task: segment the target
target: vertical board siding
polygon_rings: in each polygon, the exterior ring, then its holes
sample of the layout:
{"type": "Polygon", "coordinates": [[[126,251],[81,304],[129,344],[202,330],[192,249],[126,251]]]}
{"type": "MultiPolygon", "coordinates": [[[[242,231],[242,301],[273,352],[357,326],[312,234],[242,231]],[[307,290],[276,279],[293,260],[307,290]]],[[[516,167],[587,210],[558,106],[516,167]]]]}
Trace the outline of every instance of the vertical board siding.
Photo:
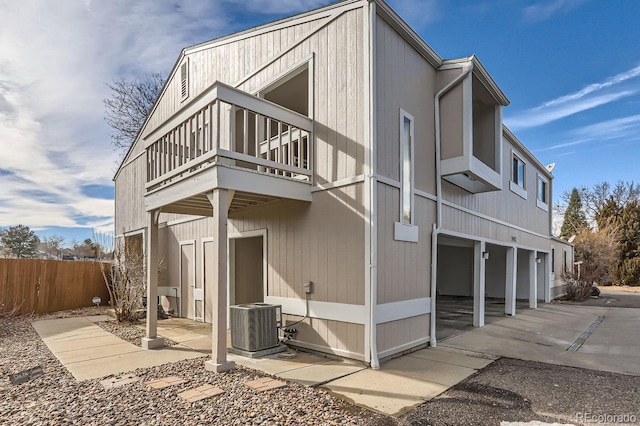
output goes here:
{"type": "MultiPolygon", "coordinates": [[[[36,259],[0,259],[0,314],[10,312],[15,308],[17,314],[46,313],[93,306],[92,298],[96,296],[101,297],[103,306],[109,303],[109,296],[105,282],[98,262],[44,260],[36,259]]],[[[107,277],[109,277],[108,266],[107,277]]]]}
{"type": "MultiPolygon", "coordinates": [[[[303,347],[311,345],[312,349],[347,357],[358,359],[363,359],[365,350],[364,345],[364,325],[316,318],[307,318],[303,322],[296,324],[295,328],[298,330],[295,340],[290,341],[294,345],[297,343],[303,347]]],[[[302,320],[302,317],[290,315],[284,315],[285,324],[290,324],[302,320]]]]}
{"type": "Polygon", "coordinates": [[[419,239],[418,243],[399,241],[394,241],[394,223],[400,221],[400,192],[398,188],[378,183],[378,201],[377,205],[378,213],[378,291],[377,296],[379,304],[422,298],[430,296],[431,227],[435,213],[435,202],[420,197],[415,197],[415,224],[419,229],[419,239]]]}
{"type": "Polygon", "coordinates": [[[400,182],[399,110],[403,109],[415,118],[414,151],[415,164],[414,168],[416,188],[431,193],[435,193],[435,152],[434,105],[436,70],[386,22],[378,16],[377,21],[377,47],[376,56],[377,78],[376,84],[377,98],[376,102],[377,114],[377,173],[400,182]]]}
{"type": "Polygon", "coordinates": [[[143,155],[127,165],[123,167],[115,182],[115,234],[118,235],[134,230],[146,227],[147,225],[146,213],[144,203],[144,195],[146,180],[146,157],[143,155]]]}
{"type": "MultiPolygon", "coordinates": [[[[300,24],[206,49],[189,54],[189,100],[193,98],[217,81],[232,85],[246,79],[238,88],[252,93],[282,74],[311,54],[315,52],[314,73],[314,113],[316,139],[314,157],[317,161],[314,169],[316,173],[315,180],[320,183],[330,182],[362,174],[364,161],[363,104],[364,93],[362,47],[362,14],[358,9],[344,13],[324,27],[318,30],[323,20],[300,24]],[[284,53],[289,48],[308,36],[307,40],[284,53]]],[[[184,102],[179,101],[179,79],[173,77],[144,130],[143,136],[147,135],[179,110],[184,102]]]]}
{"type": "Polygon", "coordinates": [[[364,305],[364,232],[363,183],[314,193],[314,201],[310,204],[292,201],[280,201],[250,208],[230,215],[229,233],[267,229],[268,295],[272,296],[305,299],[304,283],[310,281],[314,283],[314,290],[309,300],[339,303],[364,305]]]}
{"type": "Polygon", "coordinates": [[[377,346],[378,353],[386,351],[392,351],[384,356],[388,356],[394,353],[402,352],[402,348],[393,352],[393,349],[412,342],[429,337],[430,329],[430,317],[428,314],[380,324],[377,325],[377,346]]]}
{"type": "MultiPolygon", "coordinates": [[[[443,182],[443,198],[456,204],[514,225],[522,227],[543,235],[549,235],[549,213],[537,207],[536,201],[537,197],[537,173],[544,175],[535,165],[505,138],[503,138],[502,167],[502,190],[485,193],[473,194],[447,182],[443,182]],[[511,177],[511,168],[512,150],[526,162],[526,174],[525,179],[527,196],[526,200],[513,192],[508,188],[511,177]]],[[[451,228],[447,225],[448,229],[461,232],[457,227],[451,228]]]]}

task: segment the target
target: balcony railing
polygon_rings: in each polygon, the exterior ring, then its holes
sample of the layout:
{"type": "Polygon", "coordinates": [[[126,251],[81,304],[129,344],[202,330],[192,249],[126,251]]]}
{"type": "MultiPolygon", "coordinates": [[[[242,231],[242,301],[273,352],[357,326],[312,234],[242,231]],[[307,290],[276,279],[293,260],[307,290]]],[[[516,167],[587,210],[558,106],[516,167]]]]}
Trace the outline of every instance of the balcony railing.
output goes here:
{"type": "Polygon", "coordinates": [[[147,166],[147,191],[152,191],[183,179],[203,169],[217,165],[239,168],[254,172],[311,182],[312,177],[313,123],[311,119],[281,106],[221,83],[217,82],[151,133],[145,139],[147,166]]]}

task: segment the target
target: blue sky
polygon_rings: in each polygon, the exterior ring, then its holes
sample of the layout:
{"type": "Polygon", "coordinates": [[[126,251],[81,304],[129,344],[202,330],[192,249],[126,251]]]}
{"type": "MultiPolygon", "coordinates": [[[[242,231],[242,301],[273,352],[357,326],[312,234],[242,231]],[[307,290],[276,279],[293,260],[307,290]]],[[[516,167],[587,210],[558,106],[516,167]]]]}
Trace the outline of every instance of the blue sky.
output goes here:
{"type": "MultiPolygon", "coordinates": [[[[94,1],[0,0],[0,105],[0,228],[25,223],[42,236],[56,234],[79,241],[93,236],[93,230],[106,233],[113,229],[113,174],[120,158],[110,145],[102,100],[110,95],[105,83],[119,77],[131,79],[153,72],[168,74],[181,48],[329,3],[321,0],[232,0],[204,1],[128,0],[94,1]]],[[[555,200],[565,190],[602,181],[640,180],[636,171],[640,153],[640,24],[640,1],[630,0],[606,1],[594,0],[480,0],[472,1],[436,0],[396,0],[388,2],[444,59],[476,54],[512,103],[503,112],[504,121],[544,165],[555,162],[555,200]]]]}

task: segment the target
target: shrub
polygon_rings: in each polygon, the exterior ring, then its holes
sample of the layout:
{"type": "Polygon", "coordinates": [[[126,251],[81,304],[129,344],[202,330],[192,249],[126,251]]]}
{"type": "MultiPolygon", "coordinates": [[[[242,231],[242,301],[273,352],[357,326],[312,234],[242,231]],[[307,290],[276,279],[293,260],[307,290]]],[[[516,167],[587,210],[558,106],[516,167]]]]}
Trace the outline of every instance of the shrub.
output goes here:
{"type": "Polygon", "coordinates": [[[591,287],[595,284],[609,284],[611,280],[611,268],[617,256],[618,250],[616,234],[614,228],[608,227],[595,232],[583,228],[576,236],[574,243],[578,264],[575,270],[563,273],[562,277],[566,285],[566,299],[580,301],[589,298],[591,294],[591,287]]]}

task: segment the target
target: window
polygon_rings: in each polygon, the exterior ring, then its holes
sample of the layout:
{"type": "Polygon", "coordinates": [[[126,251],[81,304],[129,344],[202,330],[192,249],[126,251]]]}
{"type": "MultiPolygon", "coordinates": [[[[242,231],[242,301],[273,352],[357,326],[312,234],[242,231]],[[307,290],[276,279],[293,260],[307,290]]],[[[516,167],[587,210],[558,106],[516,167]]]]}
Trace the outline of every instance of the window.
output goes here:
{"type": "Polygon", "coordinates": [[[413,224],[413,117],[402,110],[400,112],[400,122],[401,164],[401,189],[402,193],[401,202],[401,223],[408,225],[413,224]]]}
{"type": "Polygon", "coordinates": [[[418,227],[413,225],[414,221],[414,133],[414,118],[409,114],[401,109],[399,124],[400,132],[399,136],[400,150],[400,221],[394,223],[394,239],[398,241],[417,242],[419,236],[418,227]]]}
{"type": "Polygon", "coordinates": [[[187,99],[188,95],[188,59],[185,59],[185,60],[180,67],[180,74],[181,84],[180,88],[181,92],[181,100],[187,99]]]}
{"type": "Polygon", "coordinates": [[[548,197],[549,199],[548,190],[548,182],[545,178],[538,174],[537,181],[537,199],[536,201],[537,207],[545,211],[548,211],[548,204],[549,206],[548,197]]]}
{"type": "Polygon", "coordinates": [[[512,182],[524,189],[525,187],[525,164],[518,156],[514,154],[512,162],[513,166],[512,167],[512,182]]]}
{"type": "Polygon", "coordinates": [[[518,195],[522,198],[526,200],[527,199],[526,182],[525,175],[526,177],[526,165],[522,159],[513,151],[512,153],[511,179],[509,183],[509,187],[511,191],[518,195]]]}
{"type": "Polygon", "coordinates": [[[538,200],[546,204],[547,204],[547,183],[543,178],[539,176],[538,179],[538,200]]]}
{"type": "Polygon", "coordinates": [[[551,271],[552,273],[555,272],[555,248],[552,248],[551,266],[551,271]]]}

